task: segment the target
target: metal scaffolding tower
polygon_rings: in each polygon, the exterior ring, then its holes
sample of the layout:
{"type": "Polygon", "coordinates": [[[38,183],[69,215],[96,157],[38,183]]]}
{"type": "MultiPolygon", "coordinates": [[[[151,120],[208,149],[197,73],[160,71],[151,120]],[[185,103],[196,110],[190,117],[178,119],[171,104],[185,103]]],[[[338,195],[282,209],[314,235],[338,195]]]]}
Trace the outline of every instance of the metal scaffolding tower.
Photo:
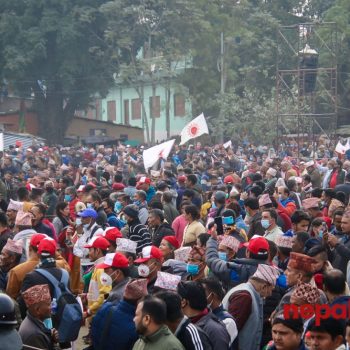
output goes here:
{"type": "Polygon", "coordinates": [[[277,143],[280,143],[284,134],[293,133],[297,135],[298,151],[298,157],[300,154],[300,145],[306,141],[316,142],[316,132],[324,134],[329,138],[335,132],[337,123],[337,67],[338,41],[336,24],[332,22],[306,23],[278,27],[277,33],[276,84],[277,143]]]}

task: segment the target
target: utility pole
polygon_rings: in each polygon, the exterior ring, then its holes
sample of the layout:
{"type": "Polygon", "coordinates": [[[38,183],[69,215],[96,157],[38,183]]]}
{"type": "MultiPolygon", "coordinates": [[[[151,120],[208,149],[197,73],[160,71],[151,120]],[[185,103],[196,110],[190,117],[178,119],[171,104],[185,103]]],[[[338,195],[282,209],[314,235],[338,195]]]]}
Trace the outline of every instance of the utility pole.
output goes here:
{"type": "MultiPolygon", "coordinates": [[[[224,34],[225,33],[221,32],[220,43],[221,43],[220,56],[220,63],[221,83],[220,94],[222,100],[225,92],[225,79],[226,81],[225,72],[225,57],[224,59],[225,53],[224,38],[224,34]]],[[[218,138],[218,142],[222,144],[223,142],[223,129],[224,131],[223,122],[223,115],[222,106],[220,106],[219,123],[218,138]]]]}

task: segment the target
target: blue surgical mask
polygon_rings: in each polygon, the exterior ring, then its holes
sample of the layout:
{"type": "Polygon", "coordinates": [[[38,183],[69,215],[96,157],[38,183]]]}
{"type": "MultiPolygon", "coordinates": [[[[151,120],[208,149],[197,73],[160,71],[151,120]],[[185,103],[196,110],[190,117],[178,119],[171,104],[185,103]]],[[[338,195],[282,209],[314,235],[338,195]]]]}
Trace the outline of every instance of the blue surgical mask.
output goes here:
{"type": "Polygon", "coordinates": [[[187,273],[189,273],[191,275],[197,275],[199,272],[199,265],[193,264],[189,264],[188,262],[187,267],[187,273]]]}
{"type": "Polygon", "coordinates": [[[225,252],[221,252],[219,250],[218,254],[219,258],[220,259],[224,261],[227,261],[227,253],[225,252]]]}
{"type": "Polygon", "coordinates": [[[64,197],[64,201],[66,202],[70,202],[72,199],[71,195],[67,195],[67,193],[64,197]]]}
{"type": "Polygon", "coordinates": [[[287,284],[286,275],[282,274],[277,278],[276,285],[278,285],[279,287],[286,288],[287,286],[287,284]]]}
{"type": "Polygon", "coordinates": [[[88,208],[93,209],[94,208],[93,203],[87,203],[86,206],[88,208]]]}
{"type": "Polygon", "coordinates": [[[214,201],[211,206],[213,209],[216,209],[217,207],[214,201]]]}
{"type": "Polygon", "coordinates": [[[262,219],[261,222],[261,224],[264,229],[268,229],[268,228],[270,225],[270,221],[267,219],[262,219]]]}
{"type": "Polygon", "coordinates": [[[53,327],[52,320],[51,318],[47,318],[43,320],[43,321],[45,328],[48,328],[46,329],[51,330],[53,327]]]}
{"type": "Polygon", "coordinates": [[[121,211],[123,207],[120,201],[116,201],[114,207],[114,211],[118,213],[119,212],[121,211]]]}
{"type": "Polygon", "coordinates": [[[141,201],[137,200],[135,202],[134,200],[134,204],[137,206],[140,206],[141,205],[141,201]]]}
{"type": "Polygon", "coordinates": [[[321,231],[323,230],[319,231],[318,236],[321,238],[323,238],[323,231],[321,231]]]}

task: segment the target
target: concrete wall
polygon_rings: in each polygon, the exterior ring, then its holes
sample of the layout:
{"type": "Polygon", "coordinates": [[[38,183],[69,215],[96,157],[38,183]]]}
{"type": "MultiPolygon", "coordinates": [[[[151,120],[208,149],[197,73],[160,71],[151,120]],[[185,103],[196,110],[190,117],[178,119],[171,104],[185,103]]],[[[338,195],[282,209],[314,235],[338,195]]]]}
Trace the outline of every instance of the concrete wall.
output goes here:
{"type": "Polygon", "coordinates": [[[127,135],[127,138],[131,140],[137,140],[143,143],[144,141],[143,134],[143,130],[140,128],[130,127],[132,126],[118,125],[113,123],[89,119],[82,117],[74,117],[66,132],[66,137],[77,137],[75,136],[84,137],[93,136],[91,131],[99,133],[99,129],[105,136],[112,137],[118,139],[123,138],[124,135],[127,135]]]}

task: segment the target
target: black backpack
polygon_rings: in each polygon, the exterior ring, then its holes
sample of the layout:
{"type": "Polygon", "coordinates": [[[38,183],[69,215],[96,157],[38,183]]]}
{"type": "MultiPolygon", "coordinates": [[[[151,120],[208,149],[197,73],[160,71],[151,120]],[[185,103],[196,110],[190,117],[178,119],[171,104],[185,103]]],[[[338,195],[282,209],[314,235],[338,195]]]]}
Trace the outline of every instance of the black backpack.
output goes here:
{"type": "Polygon", "coordinates": [[[58,321],[57,329],[59,337],[59,342],[62,343],[75,341],[78,337],[83,319],[83,315],[81,307],[74,295],[69,291],[68,286],[69,275],[67,271],[62,269],[62,276],[60,282],[48,271],[44,269],[36,269],[36,271],[45,277],[53,286],[55,290],[55,296],[57,304],[56,317],[58,321]]]}

